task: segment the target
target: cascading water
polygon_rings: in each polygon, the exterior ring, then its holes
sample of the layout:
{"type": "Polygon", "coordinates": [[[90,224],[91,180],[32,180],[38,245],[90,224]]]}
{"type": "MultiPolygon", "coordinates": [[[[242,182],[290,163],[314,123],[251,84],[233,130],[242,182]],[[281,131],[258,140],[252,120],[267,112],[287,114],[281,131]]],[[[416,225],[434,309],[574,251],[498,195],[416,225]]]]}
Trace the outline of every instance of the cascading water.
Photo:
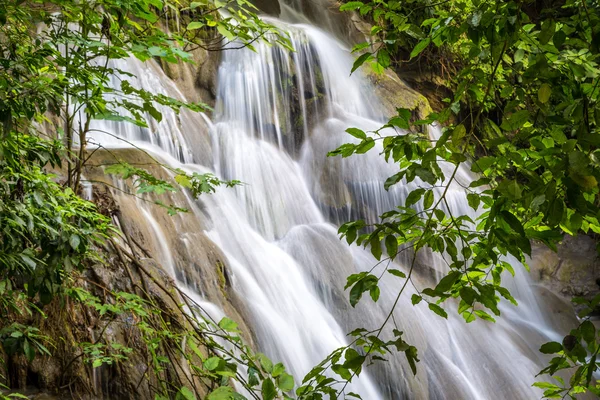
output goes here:
{"type": "MultiPolygon", "coordinates": [[[[385,119],[365,80],[358,73],[348,76],[353,60],[347,50],[329,35],[309,25],[287,25],[295,52],[259,44],[256,53],[249,50],[225,51],[219,71],[217,103],[214,127],[201,115],[176,116],[165,110],[166,120],[147,129],[130,129],[122,124],[98,122],[95,128],[110,134],[93,138],[104,145],[123,146],[122,142],[111,139],[113,135],[150,149],[167,163],[192,171],[214,170],[222,179],[238,179],[247,184],[233,189],[225,189],[186,206],[198,220],[210,219],[206,234],[223,252],[229,262],[231,285],[244,303],[244,315],[257,340],[257,346],[275,360],[283,361],[298,380],[335,348],[347,344],[345,333],[358,327],[377,327],[385,319],[399,289],[398,277],[382,278],[379,303],[364,299],[355,309],[350,308],[343,287],[345,276],[372,268],[377,262],[368,251],[339,241],[334,225],[357,217],[373,221],[382,213],[395,207],[414,186],[399,184],[388,192],[383,189],[384,180],[398,171],[374,151],[347,159],[327,158],[325,153],[352,139],[343,131],[352,126],[368,130],[378,129],[385,119]],[[194,137],[198,125],[211,127],[212,153],[208,154],[194,137]]],[[[391,354],[388,361],[366,369],[350,388],[368,400],[412,398],[447,399],[532,399],[540,395],[531,385],[544,362],[536,350],[545,340],[559,337],[544,316],[547,312],[539,305],[526,275],[515,261],[516,278],[510,285],[520,307],[502,306],[502,316],[495,325],[480,320],[468,325],[450,309],[448,321],[440,318],[422,305],[410,305],[411,288],[401,299],[394,313],[394,322],[405,334],[408,342],[418,347],[421,361],[416,379],[401,356],[391,354]]],[[[123,68],[135,71],[136,83],[143,88],[183,97],[155,65],[145,66],[131,59],[123,68]]],[[[475,216],[459,184],[450,189],[448,203],[453,212],[475,216]]],[[[427,277],[446,270],[440,259],[420,260],[420,278],[424,287],[432,284],[427,277]]],[[[161,257],[183,287],[195,287],[178,270],[173,249],[164,248],[161,257]]],[[[139,204],[157,243],[168,247],[164,232],[144,203],[139,204]]],[[[183,246],[195,246],[193,232],[181,232],[183,246]]],[[[468,183],[472,178],[467,170],[459,170],[458,179],[468,183]]],[[[400,263],[393,268],[408,270],[400,263]]],[[[391,325],[382,334],[390,334],[391,325]]]]}

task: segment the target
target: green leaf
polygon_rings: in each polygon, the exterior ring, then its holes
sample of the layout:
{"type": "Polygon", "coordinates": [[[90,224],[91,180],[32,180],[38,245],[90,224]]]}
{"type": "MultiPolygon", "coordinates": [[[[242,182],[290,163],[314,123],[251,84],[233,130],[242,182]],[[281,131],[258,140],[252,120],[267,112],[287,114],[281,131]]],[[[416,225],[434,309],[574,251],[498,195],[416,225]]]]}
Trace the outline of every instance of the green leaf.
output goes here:
{"type": "Polygon", "coordinates": [[[417,305],[418,304],[422,301],[422,297],[416,294],[413,294],[411,297],[411,301],[413,305],[417,305]]]}
{"type": "Polygon", "coordinates": [[[433,303],[429,303],[429,309],[436,313],[438,315],[446,319],[448,318],[448,314],[447,313],[443,308],[438,305],[433,303]]]}
{"type": "Polygon", "coordinates": [[[495,319],[489,315],[486,311],[480,310],[475,310],[474,313],[480,318],[487,321],[491,322],[495,322],[495,319]]]}
{"type": "Polygon", "coordinates": [[[410,192],[405,201],[405,207],[408,207],[417,203],[426,191],[426,189],[420,188],[416,189],[411,192],[410,192]]]}
{"type": "Polygon", "coordinates": [[[554,227],[558,225],[562,221],[565,208],[563,200],[559,198],[555,198],[552,202],[548,211],[546,215],[548,224],[549,226],[554,227]]]}
{"type": "Polygon", "coordinates": [[[418,352],[417,348],[413,346],[409,346],[409,347],[405,352],[405,354],[409,363],[411,370],[415,376],[417,373],[416,363],[420,360],[417,358],[418,352]]]}
{"type": "Polygon", "coordinates": [[[385,49],[381,49],[377,54],[377,62],[384,68],[388,68],[391,64],[391,59],[389,54],[387,50],[385,49]]]}
{"type": "Polygon", "coordinates": [[[358,302],[361,298],[364,292],[369,291],[372,297],[377,296],[378,298],[378,293],[374,292],[371,292],[372,288],[377,286],[378,282],[378,278],[373,275],[369,274],[358,280],[351,288],[349,298],[350,304],[354,307],[358,302]]]}
{"type": "Polygon", "coordinates": [[[266,378],[263,382],[262,384],[261,391],[263,400],[274,400],[277,395],[277,391],[273,382],[270,378],[266,378]]]}
{"type": "Polygon", "coordinates": [[[398,242],[397,238],[393,235],[387,235],[385,240],[385,244],[388,256],[392,259],[395,257],[398,252],[398,242]]]}
{"type": "Polygon", "coordinates": [[[356,153],[359,154],[363,154],[367,152],[375,146],[375,142],[372,138],[368,138],[364,140],[356,147],[356,153]]]}
{"type": "Polygon", "coordinates": [[[381,243],[378,237],[374,236],[370,241],[372,255],[378,260],[380,260],[382,254],[381,243]]]}
{"type": "Polygon", "coordinates": [[[273,369],[273,364],[271,360],[265,355],[262,353],[258,353],[257,356],[262,367],[267,373],[272,373],[273,369]]]}
{"type": "Polygon", "coordinates": [[[518,184],[516,180],[505,180],[499,183],[497,188],[501,193],[507,197],[512,200],[517,200],[521,198],[522,194],[522,187],[518,184]]]}
{"type": "Polygon", "coordinates": [[[196,400],[196,398],[193,392],[188,388],[184,386],[180,388],[179,392],[177,393],[176,400],[196,400]]]}
{"type": "Polygon", "coordinates": [[[524,50],[522,49],[518,49],[515,51],[514,58],[515,63],[521,62],[524,58],[524,50]]]}
{"type": "Polygon", "coordinates": [[[78,235],[74,234],[70,236],[69,242],[73,250],[78,250],[80,243],[80,238],[78,235]]]}
{"type": "Polygon", "coordinates": [[[201,1],[191,2],[189,7],[191,8],[189,9],[194,9],[199,7],[201,6],[208,5],[208,0],[205,0],[201,1]]]}
{"type": "Polygon", "coordinates": [[[515,112],[504,118],[504,119],[501,125],[502,129],[509,131],[513,131],[518,129],[522,127],[528,120],[530,115],[528,110],[520,110],[515,112]]]}
{"type": "Polygon", "coordinates": [[[359,139],[363,140],[367,139],[367,136],[365,132],[357,128],[348,128],[346,131],[346,132],[355,137],[359,139]]]}
{"type": "Polygon", "coordinates": [[[406,274],[403,272],[399,270],[395,269],[388,269],[388,273],[389,273],[395,276],[402,278],[406,278],[406,274]]]}
{"type": "Polygon", "coordinates": [[[369,291],[369,293],[371,297],[374,302],[377,302],[380,296],[380,290],[378,286],[372,286],[369,291]]]}
{"type": "Polygon", "coordinates": [[[219,33],[230,41],[231,41],[235,40],[236,36],[231,32],[229,31],[228,26],[222,23],[219,23],[217,27],[217,29],[219,33]]]}
{"type": "Polygon", "coordinates": [[[345,380],[350,380],[352,376],[351,372],[348,369],[341,365],[337,364],[336,364],[332,366],[332,370],[341,377],[345,380]]]}
{"type": "Polygon", "coordinates": [[[531,386],[534,386],[543,389],[549,389],[556,390],[560,389],[557,385],[547,382],[536,382],[531,386]]]}
{"type": "Polygon", "coordinates": [[[544,83],[540,88],[538,92],[538,100],[543,104],[548,102],[550,98],[552,91],[552,90],[549,84],[544,83]]]}
{"type": "Polygon", "coordinates": [[[238,324],[234,321],[226,317],[224,317],[218,324],[219,327],[226,331],[231,332],[235,332],[239,331],[238,326],[238,324]]]}
{"type": "Polygon", "coordinates": [[[503,218],[513,230],[523,237],[526,237],[526,235],[522,225],[519,219],[510,212],[505,210],[504,209],[501,213],[501,214],[503,218]]]}
{"type": "Polygon", "coordinates": [[[424,200],[424,204],[423,202],[424,208],[424,209],[428,209],[432,206],[434,201],[434,197],[433,190],[429,190],[425,193],[424,200]]]}
{"type": "Polygon", "coordinates": [[[554,354],[559,352],[563,350],[563,347],[561,343],[555,342],[549,342],[547,343],[546,343],[541,346],[539,351],[544,354],[554,354]]]}
{"type": "Polygon", "coordinates": [[[345,361],[343,365],[344,367],[356,372],[360,371],[360,369],[366,358],[365,356],[360,355],[357,351],[352,348],[348,348],[345,353],[345,361]]]}
{"type": "Polygon", "coordinates": [[[29,340],[25,339],[23,342],[23,352],[25,355],[28,361],[31,362],[34,360],[35,356],[35,351],[34,347],[30,344],[29,340]]]}
{"type": "Polygon", "coordinates": [[[194,30],[199,29],[205,26],[206,25],[202,22],[195,21],[190,23],[189,23],[187,27],[187,30],[194,30]]]}
{"type": "Polygon", "coordinates": [[[273,370],[271,374],[273,377],[277,377],[281,375],[281,374],[285,372],[285,366],[281,363],[277,363],[273,368],[273,370]]]}
{"type": "Polygon", "coordinates": [[[20,257],[30,268],[35,269],[37,265],[37,263],[31,258],[28,255],[24,254],[19,254],[20,257]]]}
{"type": "Polygon", "coordinates": [[[581,324],[580,331],[582,335],[582,338],[590,345],[591,345],[596,342],[595,341],[596,332],[594,324],[591,321],[587,320],[581,324]]]}
{"type": "Polygon", "coordinates": [[[463,140],[466,135],[466,130],[465,125],[461,124],[457,126],[453,129],[452,136],[452,142],[453,146],[458,147],[462,144],[463,140]]]}
{"type": "Polygon", "coordinates": [[[204,362],[204,366],[207,370],[212,371],[218,368],[222,360],[221,358],[215,356],[209,358],[204,362]]]}
{"type": "Polygon", "coordinates": [[[281,391],[286,392],[291,391],[294,387],[294,378],[290,374],[284,373],[278,378],[278,386],[281,391]]]}
{"type": "Polygon", "coordinates": [[[431,38],[427,37],[427,38],[421,41],[415,46],[410,55],[411,59],[415,57],[421,53],[430,44],[431,40],[431,38]]]}
{"type": "Polygon", "coordinates": [[[470,193],[468,194],[467,195],[467,200],[470,207],[474,210],[478,210],[480,203],[481,199],[481,195],[480,195],[476,193],[470,193]]]}
{"type": "Polygon", "coordinates": [[[234,399],[234,397],[235,393],[231,387],[227,386],[221,386],[209,394],[206,398],[206,400],[230,400],[234,399]]]}
{"type": "Polygon", "coordinates": [[[340,6],[340,11],[349,11],[356,10],[364,6],[364,3],[359,1],[351,1],[349,2],[344,4],[340,6]]]}
{"type": "Polygon", "coordinates": [[[443,278],[437,285],[435,289],[435,291],[441,293],[439,294],[444,293],[451,289],[456,281],[458,280],[461,275],[462,277],[462,272],[458,271],[451,271],[448,275],[443,278]]]}
{"type": "Polygon", "coordinates": [[[538,41],[539,39],[540,44],[544,45],[548,43],[553,36],[555,32],[556,24],[553,20],[549,19],[545,19],[542,23],[541,30],[538,36],[538,41]]]}
{"type": "Polygon", "coordinates": [[[372,58],[372,54],[370,53],[365,53],[356,59],[351,70],[351,74],[353,73],[359,68],[367,61],[372,58]]]}
{"type": "Polygon", "coordinates": [[[468,306],[472,306],[477,295],[477,293],[473,288],[466,286],[465,286],[460,289],[459,293],[462,299],[468,306]]]}

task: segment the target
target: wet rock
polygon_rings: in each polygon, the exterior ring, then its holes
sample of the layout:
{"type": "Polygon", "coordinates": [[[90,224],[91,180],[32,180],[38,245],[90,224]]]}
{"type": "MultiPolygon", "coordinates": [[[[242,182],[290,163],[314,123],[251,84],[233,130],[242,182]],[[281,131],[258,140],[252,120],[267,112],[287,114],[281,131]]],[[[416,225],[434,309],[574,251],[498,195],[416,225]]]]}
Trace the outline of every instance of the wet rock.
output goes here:
{"type": "Polygon", "coordinates": [[[158,59],[159,64],[164,73],[173,81],[177,88],[183,95],[187,101],[204,103],[214,108],[217,91],[217,82],[218,68],[220,61],[220,51],[212,51],[202,48],[197,48],[191,52],[192,56],[191,62],[183,63],[170,63],[162,59],[158,59]]]}
{"type": "Polygon", "coordinates": [[[208,51],[203,49],[199,49],[193,52],[194,60],[197,66],[195,69],[192,65],[188,66],[188,70],[193,70],[195,73],[195,81],[187,80],[182,84],[187,85],[188,82],[193,82],[196,84],[187,86],[189,89],[196,88],[192,91],[197,97],[198,101],[204,101],[212,107],[214,106],[217,94],[217,86],[218,68],[220,63],[221,53],[217,51],[208,51]]]}
{"type": "Polygon", "coordinates": [[[568,298],[581,296],[590,299],[600,292],[600,286],[595,282],[600,276],[600,260],[596,247],[596,241],[587,235],[580,235],[575,237],[567,236],[558,246],[558,252],[554,252],[543,245],[534,246],[530,264],[532,277],[553,292],[568,298]]]}
{"type": "Polygon", "coordinates": [[[250,0],[254,5],[263,12],[270,15],[275,16],[279,16],[281,12],[281,8],[280,4],[278,0],[250,0]]]}
{"type": "Polygon", "coordinates": [[[432,111],[427,98],[418,92],[411,88],[392,71],[386,70],[383,74],[379,75],[371,71],[367,71],[367,76],[374,86],[376,95],[384,108],[384,113],[389,116],[396,115],[396,108],[404,108],[414,111],[416,119],[424,118],[432,111]]]}

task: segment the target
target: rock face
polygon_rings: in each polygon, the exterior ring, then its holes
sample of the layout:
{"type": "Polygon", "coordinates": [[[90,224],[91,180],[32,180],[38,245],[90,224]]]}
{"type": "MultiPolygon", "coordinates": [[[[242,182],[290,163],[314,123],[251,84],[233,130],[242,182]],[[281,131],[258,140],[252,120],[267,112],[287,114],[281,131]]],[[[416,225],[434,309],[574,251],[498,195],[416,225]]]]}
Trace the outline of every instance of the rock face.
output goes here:
{"type": "Polygon", "coordinates": [[[600,292],[598,281],[600,277],[600,258],[596,249],[596,241],[588,236],[581,235],[574,237],[566,236],[564,240],[558,247],[557,254],[544,246],[535,246],[532,253],[531,270],[532,277],[554,292],[569,298],[581,296],[590,299],[600,292]]]}
{"type": "Polygon", "coordinates": [[[279,16],[281,12],[281,8],[280,4],[278,0],[250,0],[254,5],[263,12],[270,15],[275,16],[279,16]]]}
{"type": "Polygon", "coordinates": [[[366,71],[367,75],[373,84],[374,90],[384,109],[386,115],[396,115],[396,108],[405,108],[411,110],[415,115],[416,119],[424,118],[432,111],[427,98],[410,87],[392,71],[387,70],[381,75],[366,71]]]}
{"type": "Polygon", "coordinates": [[[161,59],[160,62],[161,67],[165,73],[175,84],[188,101],[195,102],[203,102],[214,108],[217,92],[217,81],[218,67],[220,60],[220,52],[198,48],[192,52],[192,58],[193,62],[176,64],[169,63],[161,59]]]}

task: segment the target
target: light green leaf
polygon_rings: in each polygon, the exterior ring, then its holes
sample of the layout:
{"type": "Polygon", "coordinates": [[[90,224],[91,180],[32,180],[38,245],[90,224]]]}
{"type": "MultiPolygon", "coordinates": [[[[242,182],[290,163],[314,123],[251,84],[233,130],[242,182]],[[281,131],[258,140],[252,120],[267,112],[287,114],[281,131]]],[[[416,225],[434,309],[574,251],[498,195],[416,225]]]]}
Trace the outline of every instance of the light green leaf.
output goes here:
{"type": "Polygon", "coordinates": [[[359,139],[363,140],[367,139],[367,136],[365,132],[357,128],[348,128],[346,131],[346,132],[355,137],[359,139]]]}
{"type": "Polygon", "coordinates": [[[278,378],[278,386],[281,391],[286,392],[291,391],[294,387],[294,378],[290,374],[284,373],[278,378]]]}
{"type": "Polygon", "coordinates": [[[430,43],[431,39],[428,37],[417,44],[410,54],[411,59],[415,57],[421,53],[430,43]]]}
{"type": "Polygon", "coordinates": [[[201,28],[205,26],[204,22],[194,21],[190,23],[189,23],[187,27],[187,30],[196,30],[201,28]]]}
{"type": "Polygon", "coordinates": [[[180,388],[179,392],[177,393],[176,400],[196,400],[196,397],[192,391],[188,388],[184,386],[180,388]]]}
{"type": "Polygon", "coordinates": [[[364,5],[364,3],[360,1],[351,1],[349,2],[344,4],[340,6],[340,11],[349,11],[356,10],[360,8],[364,5]]]}
{"type": "Polygon", "coordinates": [[[551,86],[545,83],[540,87],[540,88],[538,92],[538,100],[543,104],[548,102],[551,96],[552,92],[551,86]]]}

